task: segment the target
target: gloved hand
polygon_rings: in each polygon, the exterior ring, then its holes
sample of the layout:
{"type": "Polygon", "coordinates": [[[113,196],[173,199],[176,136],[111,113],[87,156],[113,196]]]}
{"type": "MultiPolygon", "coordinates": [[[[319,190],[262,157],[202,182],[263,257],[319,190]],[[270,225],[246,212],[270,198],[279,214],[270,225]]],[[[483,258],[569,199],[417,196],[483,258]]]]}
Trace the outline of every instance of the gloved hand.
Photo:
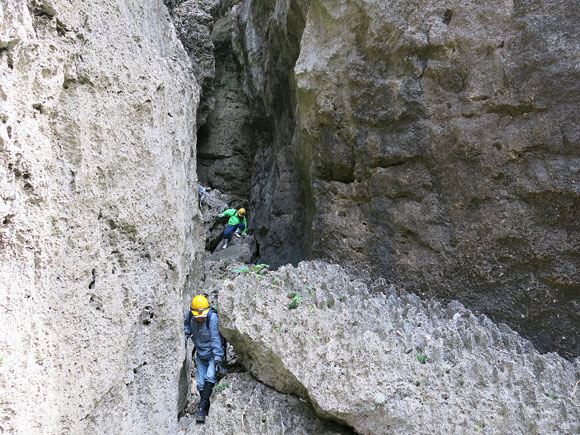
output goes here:
{"type": "Polygon", "coordinates": [[[221,218],[222,217],[224,217],[224,215],[225,214],[221,213],[217,216],[221,218]]]}
{"type": "Polygon", "coordinates": [[[188,339],[192,336],[187,334],[186,334],[185,337],[185,344],[187,347],[187,343],[188,339]]]}
{"type": "Polygon", "coordinates": [[[220,360],[216,360],[214,361],[216,372],[216,376],[220,377],[220,378],[225,376],[227,374],[227,370],[224,366],[222,361],[220,360]]]}

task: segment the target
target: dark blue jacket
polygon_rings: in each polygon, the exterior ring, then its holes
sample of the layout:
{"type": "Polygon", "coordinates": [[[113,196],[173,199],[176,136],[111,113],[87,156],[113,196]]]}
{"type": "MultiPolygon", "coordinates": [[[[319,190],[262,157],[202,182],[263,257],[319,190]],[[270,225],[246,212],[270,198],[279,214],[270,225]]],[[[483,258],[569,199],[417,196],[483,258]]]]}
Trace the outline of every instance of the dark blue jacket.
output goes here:
{"type": "Polygon", "coordinates": [[[218,323],[218,316],[216,312],[210,309],[208,314],[209,320],[201,323],[197,321],[190,310],[188,312],[184,322],[184,331],[186,336],[190,335],[195,346],[199,357],[205,360],[212,360],[222,361],[224,356],[224,352],[219,332],[218,323]],[[209,323],[209,329],[207,325],[209,323]]]}

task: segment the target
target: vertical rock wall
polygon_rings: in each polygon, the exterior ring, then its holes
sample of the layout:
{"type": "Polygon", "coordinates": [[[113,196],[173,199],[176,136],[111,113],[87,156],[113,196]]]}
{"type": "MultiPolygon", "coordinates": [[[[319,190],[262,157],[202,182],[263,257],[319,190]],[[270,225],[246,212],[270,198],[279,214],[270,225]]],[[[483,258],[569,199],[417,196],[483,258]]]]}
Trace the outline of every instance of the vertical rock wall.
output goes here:
{"type": "Polygon", "coordinates": [[[249,226],[255,233],[261,259],[272,264],[282,264],[299,261],[304,257],[308,215],[310,211],[304,204],[306,182],[302,183],[301,176],[308,172],[301,167],[304,161],[296,158],[299,148],[298,138],[295,134],[296,120],[296,104],[293,68],[299,53],[299,43],[306,20],[310,0],[274,1],[251,0],[237,1],[232,0],[195,2],[188,0],[168,0],[179,35],[187,49],[195,69],[203,70],[204,84],[204,98],[198,118],[201,122],[198,134],[198,171],[201,182],[228,193],[234,198],[230,206],[235,207],[243,206],[249,208],[249,226]],[[207,61],[211,46],[216,64],[207,61]],[[211,42],[207,35],[211,29],[211,42]]]}
{"type": "Polygon", "coordinates": [[[195,189],[195,115],[199,92],[188,61],[161,0],[95,1],[68,0],[40,1],[3,0],[0,6],[0,242],[0,401],[0,432],[9,433],[172,433],[177,425],[177,383],[183,358],[182,309],[199,275],[199,253],[203,252],[195,189]]]}
{"type": "Polygon", "coordinates": [[[558,350],[569,357],[580,353],[578,310],[580,286],[580,219],[580,134],[577,96],[580,91],[578,9],[569,0],[515,1],[452,1],[314,0],[311,6],[296,67],[297,89],[303,144],[312,179],[312,198],[317,209],[312,221],[313,241],[311,255],[383,276],[415,292],[445,299],[459,299],[471,308],[510,324],[545,350],[558,350]]]}
{"type": "Polygon", "coordinates": [[[576,314],[579,302],[578,211],[579,156],[578,95],[578,13],[570,0],[472,2],[392,1],[364,0],[356,3],[334,0],[267,2],[256,0],[193,1],[167,0],[181,14],[175,19],[195,67],[203,69],[207,92],[199,135],[199,179],[237,198],[231,206],[249,205],[249,221],[259,247],[257,260],[276,266],[306,258],[321,258],[394,281],[414,292],[445,300],[458,299],[474,310],[506,322],[532,340],[544,351],[557,350],[570,358],[580,352],[578,338],[568,332],[580,329],[576,314]],[[213,43],[216,72],[207,57],[213,43]],[[291,69],[297,59],[295,80],[291,69]]]}

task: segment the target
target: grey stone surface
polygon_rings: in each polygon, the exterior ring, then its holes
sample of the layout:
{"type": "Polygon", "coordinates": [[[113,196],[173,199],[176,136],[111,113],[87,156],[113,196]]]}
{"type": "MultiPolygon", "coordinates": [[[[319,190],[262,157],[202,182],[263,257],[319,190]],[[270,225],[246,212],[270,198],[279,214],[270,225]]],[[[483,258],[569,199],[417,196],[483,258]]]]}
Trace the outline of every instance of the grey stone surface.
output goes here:
{"type": "MultiPolygon", "coordinates": [[[[352,433],[336,424],[319,419],[310,405],[306,402],[296,397],[278,392],[253,379],[249,374],[236,374],[229,375],[218,384],[218,391],[212,395],[211,408],[205,424],[190,424],[184,432],[188,435],[252,435],[274,434],[295,435],[334,435],[352,433]]],[[[195,414],[195,405],[188,410],[192,418],[195,414]]]]}
{"type": "Polygon", "coordinates": [[[222,240],[220,243],[211,254],[207,256],[207,260],[212,261],[226,260],[244,263],[250,263],[255,255],[255,240],[251,235],[243,238],[239,238],[233,237],[226,249],[223,249],[224,242],[222,240]]]}
{"type": "Polygon", "coordinates": [[[195,109],[200,95],[188,60],[161,0],[102,1],[58,0],[29,1],[3,0],[0,4],[0,255],[0,433],[39,434],[171,433],[177,430],[179,372],[184,358],[182,325],[184,309],[200,276],[203,249],[201,216],[196,203],[195,109]]]}
{"type": "Polygon", "coordinates": [[[570,0],[548,0],[536,2],[416,1],[379,1],[313,0],[295,68],[303,153],[309,172],[315,211],[312,221],[312,248],[309,256],[343,264],[355,270],[366,269],[414,292],[446,300],[459,299],[469,307],[511,325],[530,338],[543,350],[556,350],[570,358],[580,353],[579,318],[580,263],[578,258],[580,187],[579,69],[580,12],[570,0]]]}
{"type": "Polygon", "coordinates": [[[214,15],[218,13],[220,0],[163,0],[168,8],[179,38],[189,56],[193,73],[201,88],[201,98],[197,110],[197,128],[204,124],[208,113],[214,107],[213,86],[213,81],[215,77],[215,67],[214,46],[211,36],[214,20],[214,15]]]}
{"type": "Polygon", "coordinates": [[[265,2],[250,0],[225,2],[213,8],[211,28],[215,59],[214,91],[207,98],[213,109],[199,132],[199,175],[203,182],[248,202],[254,212],[251,224],[257,243],[258,261],[279,265],[307,258],[320,258],[393,281],[416,293],[446,300],[459,299],[476,312],[483,312],[518,329],[545,351],[557,350],[570,359],[580,353],[578,336],[569,332],[578,329],[578,203],[578,82],[578,13],[571,0],[548,0],[535,3],[452,1],[393,1],[366,0],[358,3],[336,0],[265,2]]]}
{"type": "MultiPolygon", "coordinates": [[[[212,82],[211,96],[204,90],[204,97],[213,108],[204,118],[205,124],[200,127],[198,137],[198,174],[203,183],[231,195],[235,201],[248,201],[252,214],[250,229],[255,235],[259,255],[277,264],[301,260],[305,251],[302,234],[309,210],[303,205],[303,199],[308,198],[298,180],[307,169],[298,166],[295,157],[297,150],[295,131],[296,104],[294,94],[293,66],[298,56],[300,39],[310,1],[294,0],[277,2],[248,0],[244,1],[221,2],[213,14],[212,33],[215,61],[215,77],[212,82]]],[[[181,36],[186,46],[190,39],[187,31],[181,36]]],[[[195,39],[198,32],[194,30],[191,37],[195,39]]]]}
{"type": "Polygon", "coordinates": [[[503,324],[496,325],[485,316],[475,316],[456,301],[447,306],[399,291],[382,280],[375,281],[370,288],[349,276],[340,266],[317,262],[301,262],[298,267],[286,266],[276,272],[260,273],[251,267],[249,273],[237,273],[235,278],[211,281],[218,293],[221,331],[233,345],[241,362],[258,379],[279,391],[293,394],[310,401],[320,417],[347,424],[360,434],[413,433],[470,433],[480,431],[491,434],[518,433],[550,434],[555,429],[561,433],[574,433],[580,430],[579,395],[574,393],[574,386],[580,378],[580,362],[571,363],[554,353],[540,355],[532,344],[503,324]],[[301,298],[295,309],[289,307],[296,294],[301,298]]]}
{"type": "Polygon", "coordinates": [[[206,196],[202,205],[202,212],[206,242],[205,249],[212,252],[223,238],[223,233],[227,219],[218,217],[220,214],[227,209],[235,207],[227,205],[231,203],[231,198],[217,190],[208,187],[207,190],[206,196]]]}

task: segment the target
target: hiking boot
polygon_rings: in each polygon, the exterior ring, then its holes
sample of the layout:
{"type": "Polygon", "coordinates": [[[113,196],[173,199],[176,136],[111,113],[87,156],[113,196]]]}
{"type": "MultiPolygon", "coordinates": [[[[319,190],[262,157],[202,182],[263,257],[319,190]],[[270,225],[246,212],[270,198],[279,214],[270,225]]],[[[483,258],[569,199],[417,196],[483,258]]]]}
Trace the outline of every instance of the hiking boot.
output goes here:
{"type": "Polygon", "coordinates": [[[205,381],[204,388],[200,393],[200,398],[201,396],[200,402],[197,409],[196,420],[199,423],[204,423],[210,407],[210,398],[214,385],[213,383],[205,381]]]}
{"type": "Polygon", "coordinates": [[[228,246],[228,240],[225,240],[223,245],[223,249],[226,249],[228,246]]]}
{"type": "Polygon", "coordinates": [[[238,238],[242,237],[241,236],[239,230],[240,229],[236,229],[235,233],[233,234],[238,238]]]}
{"type": "Polygon", "coordinates": [[[199,423],[203,423],[205,422],[206,414],[206,406],[205,401],[202,397],[198,406],[196,416],[196,422],[199,423]]]}

